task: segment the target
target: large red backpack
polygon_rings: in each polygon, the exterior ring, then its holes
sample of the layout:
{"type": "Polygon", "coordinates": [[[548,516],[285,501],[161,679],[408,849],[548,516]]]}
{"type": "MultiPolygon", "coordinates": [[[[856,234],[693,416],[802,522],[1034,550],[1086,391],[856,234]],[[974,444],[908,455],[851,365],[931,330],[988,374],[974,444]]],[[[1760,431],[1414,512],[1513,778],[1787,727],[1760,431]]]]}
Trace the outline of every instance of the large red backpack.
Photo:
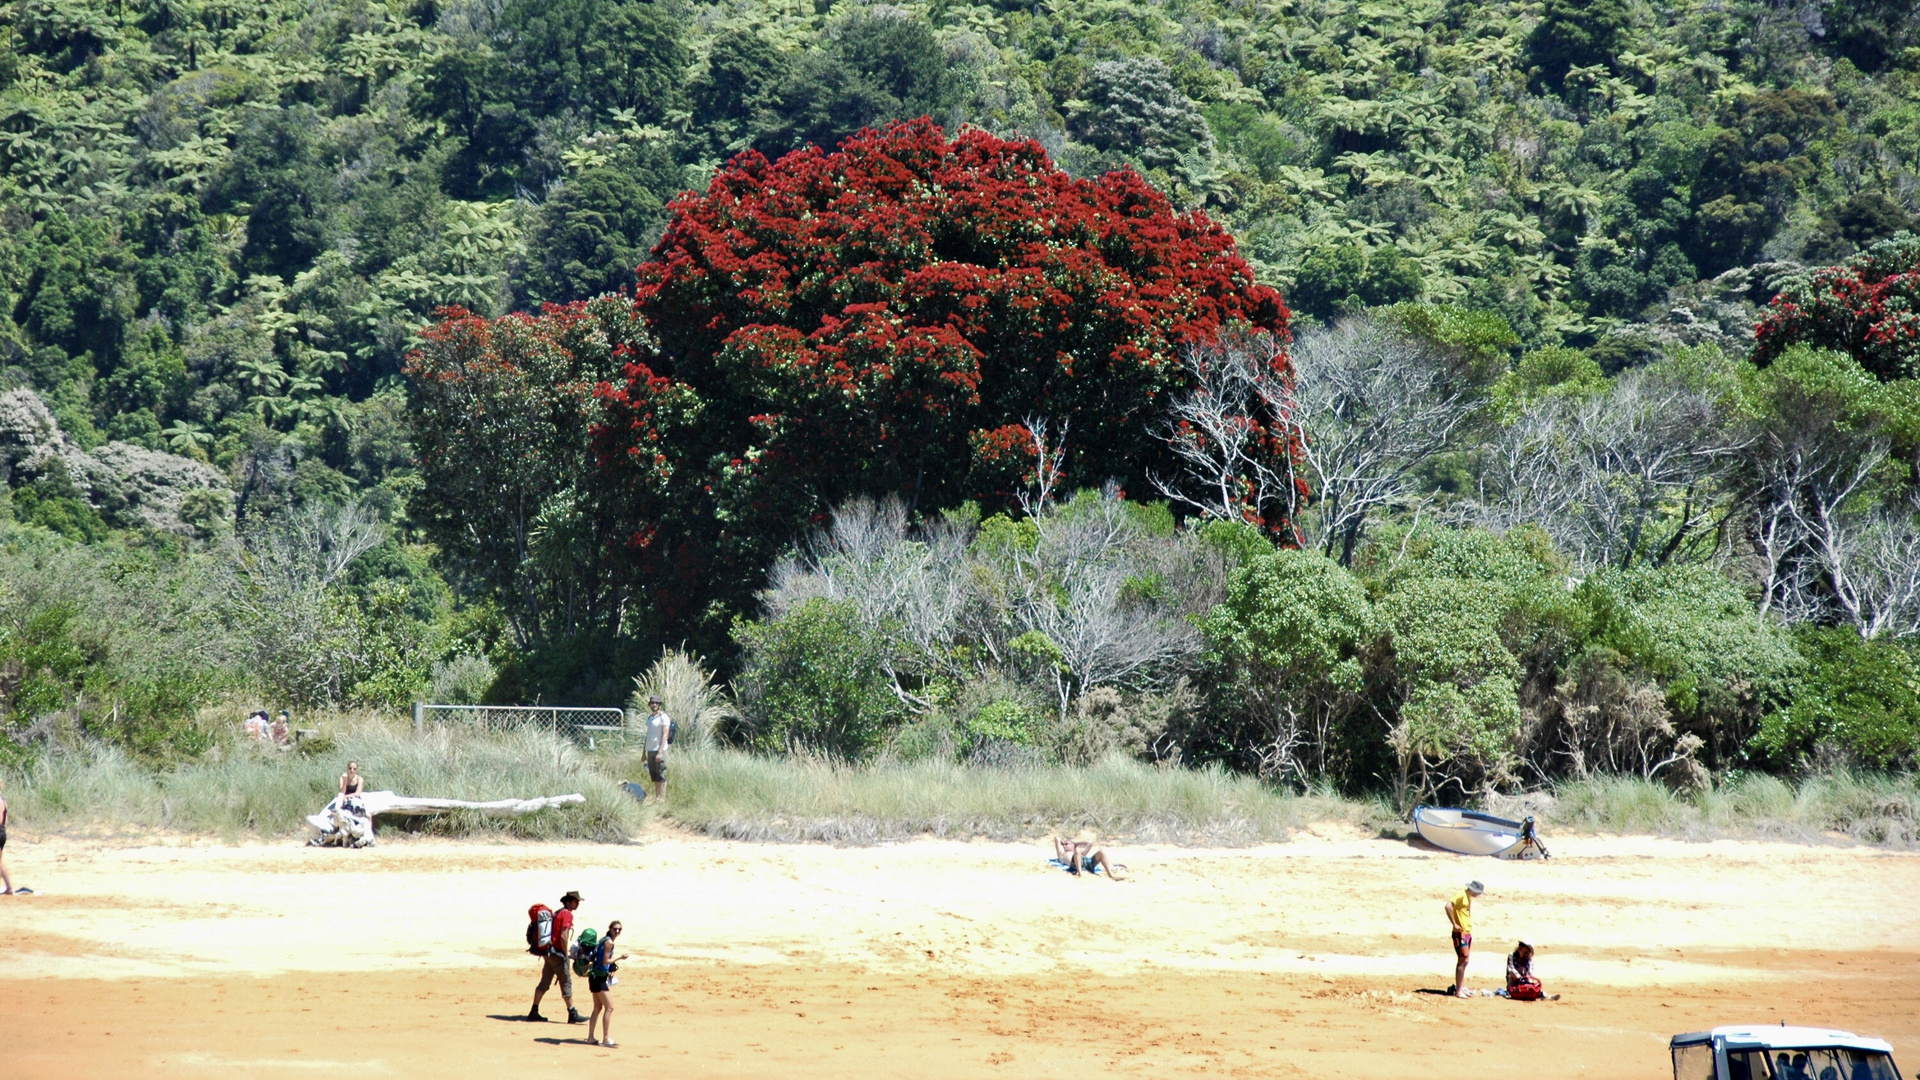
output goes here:
{"type": "Polygon", "coordinates": [[[529,923],[526,932],[527,950],[530,954],[544,956],[550,952],[552,944],[553,922],[553,911],[544,904],[534,904],[528,910],[529,923]]]}

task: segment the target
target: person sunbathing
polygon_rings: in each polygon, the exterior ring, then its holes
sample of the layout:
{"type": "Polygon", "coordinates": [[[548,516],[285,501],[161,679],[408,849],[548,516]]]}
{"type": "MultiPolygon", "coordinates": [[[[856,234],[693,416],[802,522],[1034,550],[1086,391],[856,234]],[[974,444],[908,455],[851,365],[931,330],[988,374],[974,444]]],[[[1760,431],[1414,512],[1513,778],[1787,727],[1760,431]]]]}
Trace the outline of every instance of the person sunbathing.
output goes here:
{"type": "Polygon", "coordinates": [[[1092,840],[1090,834],[1083,833],[1080,837],[1071,840],[1057,836],[1052,839],[1056,861],[1062,864],[1075,876],[1079,876],[1083,870],[1088,873],[1104,871],[1111,880],[1126,880],[1119,872],[1128,869],[1125,865],[1112,862],[1106,852],[1092,840]]]}

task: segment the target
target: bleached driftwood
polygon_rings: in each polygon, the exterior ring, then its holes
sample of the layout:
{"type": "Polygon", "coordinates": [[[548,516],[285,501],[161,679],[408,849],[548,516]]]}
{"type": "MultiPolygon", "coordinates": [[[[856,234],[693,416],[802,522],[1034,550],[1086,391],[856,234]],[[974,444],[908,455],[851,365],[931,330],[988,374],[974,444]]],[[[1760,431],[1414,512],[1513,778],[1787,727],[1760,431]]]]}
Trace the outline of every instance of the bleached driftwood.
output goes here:
{"type": "MultiPolygon", "coordinates": [[[[359,794],[363,818],[370,824],[371,819],[382,815],[405,816],[424,816],[458,810],[474,810],[493,815],[519,816],[556,806],[585,803],[584,795],[576,793],[527,799],[507,799],[479,802],[450,799],[402,796],[390,791],[375,791],[359,794]]],[[[344,813],[341,796],[336,796],[322,811],[308,817],[307,822],[322,838],[339,831],[336,817],[353,817],[344,813]]]]}

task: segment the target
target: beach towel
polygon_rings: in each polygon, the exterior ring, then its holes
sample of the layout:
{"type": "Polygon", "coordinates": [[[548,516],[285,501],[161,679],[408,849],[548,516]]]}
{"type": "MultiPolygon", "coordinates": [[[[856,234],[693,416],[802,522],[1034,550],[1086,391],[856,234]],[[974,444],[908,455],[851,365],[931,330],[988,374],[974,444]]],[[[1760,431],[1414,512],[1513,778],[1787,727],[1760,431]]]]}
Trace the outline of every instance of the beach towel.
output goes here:
{"type": "MultiPolygon", "coordinates": [[[[1063,871],[1071,873],[1072,869],[1067,863],[1055,858],[1049,858],[1048,864],[1063,871]]],[[[1090,870],[1083,870],[1083,872],[1098,874],[1103,872],[1097,863],[1094,868],[1090,870]]]]}

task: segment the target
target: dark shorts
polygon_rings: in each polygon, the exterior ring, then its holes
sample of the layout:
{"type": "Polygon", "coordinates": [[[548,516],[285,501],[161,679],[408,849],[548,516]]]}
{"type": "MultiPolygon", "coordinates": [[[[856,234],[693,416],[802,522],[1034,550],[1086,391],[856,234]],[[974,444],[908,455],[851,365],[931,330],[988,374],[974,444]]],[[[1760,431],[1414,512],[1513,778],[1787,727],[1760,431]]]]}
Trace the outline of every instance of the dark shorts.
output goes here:
{"type": "Polygon", "coordinates": [[[1451,936],[1456,953],[1465,954],[1469,950],[1472,942],[1471,933],[1463,934],[1458,931],[1454,931],[1451,936]]]}
{"type": "Polygon", "coordinates": [[[0,850],[4,850],[7,838],[7,831],[5,825],[0,825],[0,850]]]}
{"type": "Polygon", "coordinates": [[[608,991],[611,977],[589,976],[589,982],[590,992],[595,993],[600,993],[608,991]]]}
{"type": "Polygon", "coordinates": [[[558,980],[563,997],[569,999],[573,996],[573,976],[568,958],[560,953],[550,953],[544,957],[543,974],[536,993],[544,993],[554,981],[558,980]]]}
{"type": "Polygon", "coordinates": [[[664,783],[666,779],[667,768],[666,759],[657,752],[647,752],[646,757],[646,764],[650,781],[657,783],[664,783]]]}

